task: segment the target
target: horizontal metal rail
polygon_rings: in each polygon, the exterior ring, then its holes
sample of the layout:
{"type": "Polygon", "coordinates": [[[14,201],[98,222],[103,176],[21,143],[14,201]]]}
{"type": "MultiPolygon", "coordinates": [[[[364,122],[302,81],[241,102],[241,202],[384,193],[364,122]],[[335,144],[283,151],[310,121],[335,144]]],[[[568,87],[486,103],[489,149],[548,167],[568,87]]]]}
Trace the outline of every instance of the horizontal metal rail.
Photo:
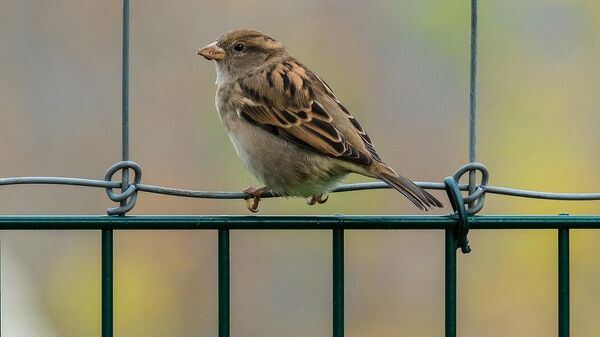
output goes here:
{"type": "MultiPolygon", "coordinates": [[[[214,230],[222,229],[251,230],[265,229],[270,230],[329,230],[336,229],[359,230],[435,230],[457,229],[456,216],[401,216],[393,215],[385,216],[373,215],[293,216],[123,216],[119,217],[107,216],[28,216],[0,216],[0,230],[99,230],[103,229],[126,230],[214,230]]],[[[564,215],[548,216],[520,216],[487,215],[469,217],[469,226],[470,230],[504,229],[600,229],[600,216],[568,216],[564,215]]]]}

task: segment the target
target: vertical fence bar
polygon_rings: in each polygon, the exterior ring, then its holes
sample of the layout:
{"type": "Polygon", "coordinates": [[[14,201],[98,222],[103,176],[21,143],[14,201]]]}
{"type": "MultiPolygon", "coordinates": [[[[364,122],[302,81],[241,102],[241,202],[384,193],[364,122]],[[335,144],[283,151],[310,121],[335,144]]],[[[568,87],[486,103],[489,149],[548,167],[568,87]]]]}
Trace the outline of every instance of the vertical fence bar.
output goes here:
{"type": "MultiPolygon", "coordinates": [[[[123,20],[122,35],[122,160],[124,161],[129,160],[129,13],[130,11],[129,0],[123,0],[123,15],[122,22],[123,20]]],[[[127,189],[129,180],[128,173],[129,173],[128,169],[122,169],[122,183],[123,189],[127,189]]],[[[127,203],[127,199],[121,201],[121,206],[123,206],[127,203]]]]}
{"type": "Polygon", "coordinates": [[[101,282],[102,286],[102,337],[113,337],[113,241],[112,230],[102,230],[102,278],[101,282]]]}
{"type": "MultiPolygon", "coordinates": [[[[102,229],[101,257],[102,261],[101,279],[102,297],[101,303],[102,311],[101,316],[102,324],[102,337],[113,337],[113,318],[114,311],[113,307],[114,303],[113,298],[113,233],[112,229],[102,229]]],[[[123,0],[122,19],[122,120],[122,160],[129,160],[129,51],[129,13],[130,11],[129,0],[123,0]]],[[[128,180],[128,169],[123,169],[122,176],[123,188],[127,188],[128,180]]],[[[125,206],[126,200],[121,201],[121,206],[125,206]]]]}
{"type": "Polygon", "coordinates": [[[220,229],[218,232],[218,337],[230,337],[230,257],[229,234],[229,230],[225,229],[220,229]]]}
{"type": "MultiPolygon", "coordinates": [[[[471,0],[470,64],[469,113],[469,162],[476,162],[477,158],[477,73],[477,43],[478,21],[478,0],[471,0]]],[[[447,229],[445,235],[445,337],[456,337],[456,276],[457,272],[456,259],[456,255],[457,243],[454,229],[447,229]]],[[[468,193],[471,194],[475,191],[476,183],[476,171],[469,171],[468,193]]]]}
{"type": "MultiPolygon", "coordinates": [[[[123,15],[122,22],[123,20],[122,43],[122,156],[123,160],[129,160],[129,13],[130,11],[129,0],[123,0],[123,15]]],[[[128,171],[125,169],[124,173],[128,171]]]]}
{"type": "Polygon", "coordinates": [[[1,261],[2,253],[1,255],[2,249],[2,236],[0,233],[0,337],[2,334],[2,295],[2,283],[1,278],[2,280],[1,265],[1,261]]]}
{"type": "Polygon", "coordinates": [[[446,229],[445,232],[445,337],[456,337],[456,269],[456,261],[457,243],[454,229],[446,229]]]}
{"type": "Polygon", "coordinates": [[[558,231],[558,337],[568,337],[570,334],[570,287],[569,252],[569,228],[560,228],[558,231]]]}
{"type": "Polygon", "coordinates": [[[333,324],[332,329],[333,333],[333,337],[344,337],[344,229],[334,229],[333,232],[332,248],[333,262],[333,324]]]}
{"type": "MultiPolygon", "coordinates": [[[[477,127],[477,90],[476,86],[477,62],[477,33],[478,17],[477,0],[471,0],[471,30],[470,53],[470,89],[469,112],[469,161],[474,163],[477,159],[476,153],[477,127]]],[[[469,193],[473,193],[475,189],[476,179],[476,171],[469,171],[469,193]]]]}

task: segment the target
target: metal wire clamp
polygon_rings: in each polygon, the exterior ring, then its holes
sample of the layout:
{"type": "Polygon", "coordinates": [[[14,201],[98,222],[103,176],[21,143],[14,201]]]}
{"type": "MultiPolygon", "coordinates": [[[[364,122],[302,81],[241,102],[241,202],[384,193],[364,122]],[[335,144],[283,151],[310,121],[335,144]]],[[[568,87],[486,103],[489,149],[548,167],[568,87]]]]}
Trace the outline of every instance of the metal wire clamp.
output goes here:
{"type": "Polygon", "coordinates": [[[462,253],[469,253],[471,250],[467,236],[469,229],[469,216],[474,215],[483,208],[485,196],[485,191],[489,178],[489,171],[483,164],[475,162],[466,164],[459,168],[454,175],[444,179],[447,194],[457,219],[457,244],[461,249],[462,253]],[[473,171],[479,171],[481,174],[481,183],[475,187],[475,189],[465,197],[462,196],[459,186],[459,181],[464,174],[473,171]]]}
{"type": "Polygon", "coordinates": [[[112,181],[112,177],[117,171],[122,170],[125,177],[129,178],[132,175],[126,174],[130,168],[134,173],[133,183],[128,180],[130,179],[122,179],[121,184],[121,193],[115,193],[112,188],[109,187],[105,188],[107,196],[113,201],[118,202],[122,202],[121,206],[107,209],[107,215],[123,215],[129,211],[134,207],[137,200],[138,189],[137,186],[141,181],[142,172],[140,166],[136,163],[132,161],[120,161],[109,168],[105,174],[104,180],[108,182],[112,181]]]}

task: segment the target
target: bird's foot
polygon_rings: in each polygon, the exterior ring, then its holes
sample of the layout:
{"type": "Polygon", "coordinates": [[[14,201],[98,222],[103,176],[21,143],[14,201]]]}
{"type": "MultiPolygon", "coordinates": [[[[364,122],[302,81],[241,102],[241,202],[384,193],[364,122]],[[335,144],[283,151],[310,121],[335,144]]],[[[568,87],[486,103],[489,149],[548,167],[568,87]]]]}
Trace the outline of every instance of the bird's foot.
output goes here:
{"type": "Polygon", "coordinates": [[[322,195],[315,196],[311,196],[311,197],[307,202],[308,205],[315,205],[316,203],[321,204],[325,203],[328,199],[329,197],[330,196],[321,194],[322,195]]]}
{"type": "Polygon", "coordinates": [[[269,191],[271,189],[265,186],[259,187],[249,186],[241,192],[248,194],[248,197],[245,198],[246,203],[249,210],[254,213],[258,212],[258,206],[261,199],[262,194],[269,191]]]}

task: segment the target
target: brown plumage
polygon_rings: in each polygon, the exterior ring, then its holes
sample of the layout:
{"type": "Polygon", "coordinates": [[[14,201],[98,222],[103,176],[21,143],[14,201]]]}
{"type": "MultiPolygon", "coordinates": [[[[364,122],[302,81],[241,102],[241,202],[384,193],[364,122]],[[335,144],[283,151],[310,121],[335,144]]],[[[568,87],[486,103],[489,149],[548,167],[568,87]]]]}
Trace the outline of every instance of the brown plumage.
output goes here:
{"type": "Polygon", "coordinates": [[[224,34],[215,42],[199,50],[199,54],[210,60],[215,60],[217,71],[217,91],[216,104],[221,118],[238,154],[246,166],[267,187],[247,190],[254,198],[248,209],[256,212],[260,194],[267,190],[288,196],[312,197],[311,203],[326,201],[320,197],[333,189],[347,173],[356,173],[381,179],[400,192],[422,210],[432,207],[442,207],[441,203],[427,192],[396,172],[381,160],[375,149],[370,137],[324,81],[305,66],[287,53],[281,43],[256,30],[239,29],[224,34]]]}

